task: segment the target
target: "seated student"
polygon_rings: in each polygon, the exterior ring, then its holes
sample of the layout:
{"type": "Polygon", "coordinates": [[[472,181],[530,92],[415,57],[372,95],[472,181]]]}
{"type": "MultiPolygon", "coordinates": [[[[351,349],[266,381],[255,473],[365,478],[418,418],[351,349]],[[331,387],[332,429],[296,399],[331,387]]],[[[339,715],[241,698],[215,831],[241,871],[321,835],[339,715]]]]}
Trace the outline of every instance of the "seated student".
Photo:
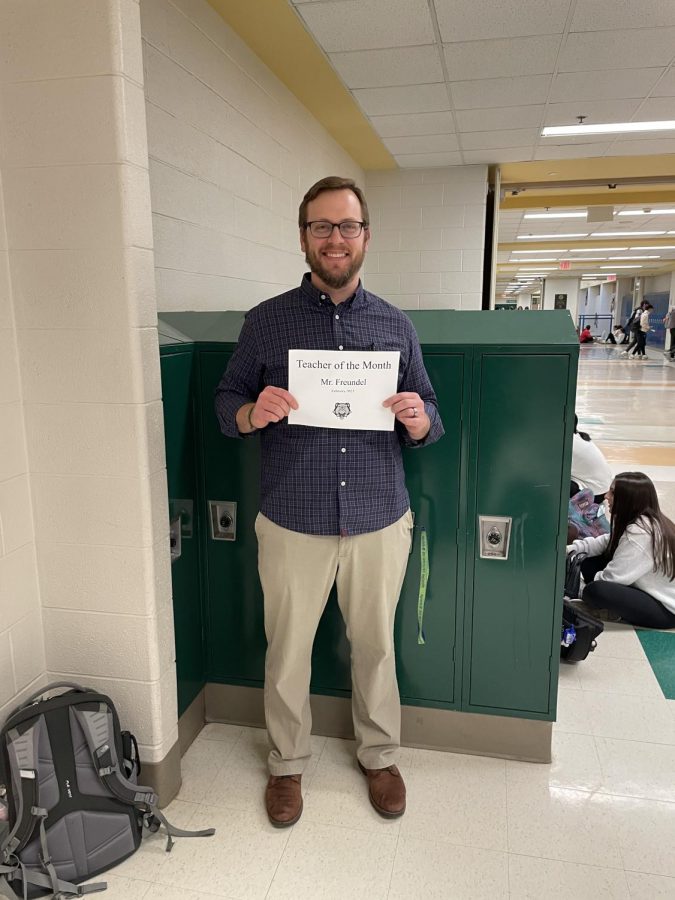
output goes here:
{"type": "Polygon", "coordinates": [[[579,338],[580,343],[586,343],[593,342],[594,339],[591,333],[591,329],[588,324],[580,333],[579,338]]]}
{"type": "Polygon", "coordinates": [[[588,488],[593,491],[595,502],[602,503],[612,480],[612,472],[604,456],[600,450],[591,440],[590,436],[585,432],[578,431],[578,418],[575,413],[572,455],[570,493],[570,498],[581,490],[588,488]]]}
{"type": "Polygon", "coordinates": [[[624,328],[620,325],[615,325],[612,330],[607,335],[606,343],[617,344],[621,344],[628,343],[628,338],[624,331],[624,328]]]}
{"type": "Polygon", "coordinates": [[[625,472],[616,476],[607,494],[607,503],[611,510],[611,529],[608,535],[574,540],[567,548],[568,552],[584,552],[589,556],[581,563],[581,572],[586,584],[582,596],[583,606],[592,615],[612,621],[623,620],[635,626],[664,629],[675,627],[675,524],[661,512],[654,484],[645,474],[638,472],[625,472]]]}

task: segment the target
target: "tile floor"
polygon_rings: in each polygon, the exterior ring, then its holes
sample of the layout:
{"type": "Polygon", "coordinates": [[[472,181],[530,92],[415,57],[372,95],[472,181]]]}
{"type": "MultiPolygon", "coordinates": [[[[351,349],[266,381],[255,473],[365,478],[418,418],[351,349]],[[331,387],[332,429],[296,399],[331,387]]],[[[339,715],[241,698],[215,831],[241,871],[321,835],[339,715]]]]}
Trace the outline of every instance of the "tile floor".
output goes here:
{"type": "MultiPolygon", "coordinates": [[[[166,854],[161,836],[149,836],[139,853],[109,874],[108,900],[204,900],[215,897],[233,900],[453,900],[457,898],[522,898],[580,900],[587,898],[675,898],[675,701],[665,700],[632,627],[609,624],[595,654],[582,664],[562,667],[552,765],[538,765],[404,748],[400,761],[409,789],[408,809],[402,820],[384,821],[368,805],[363,778],[355,767],[351,742],[315,737],[313,764],[304,777],[305,809],[301,821],[291,829],[277,831],[268,824],[262,802],[266,749],[264,731],[223,725],[208,725],[184,758],[183,789],[166,814],[179,826],[216,826],[215,838],[177,841],[171,856],[166,854]]],[[[649,363],[618,360],[614,349],[596,346],[582,349],[577,409],[581,422],[606,453],[614,470],[642,468],[655,480],[667,514],[675,518],[675,399],[675,367],[651,350],[649,363]]]]}

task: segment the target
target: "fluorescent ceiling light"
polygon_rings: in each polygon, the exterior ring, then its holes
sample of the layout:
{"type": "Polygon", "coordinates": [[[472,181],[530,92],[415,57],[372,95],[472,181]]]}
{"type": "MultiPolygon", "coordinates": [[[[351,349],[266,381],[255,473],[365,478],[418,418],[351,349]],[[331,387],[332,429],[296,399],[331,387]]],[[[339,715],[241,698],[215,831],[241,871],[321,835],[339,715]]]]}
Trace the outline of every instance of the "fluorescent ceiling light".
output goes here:
{"type": "Polygon", "coordinates": [[[606,256],[601,256],[599,257],[587,257],[581,258],[569,257],[568,261],[576,263],[605,260],[611,258],[606,256]]]}
{"type": "MultiPolygon", "coordinates": [[[[659,246],[636,246],[628,248],[632,251],[635,250],[657,250],[655,249],[664,250],[675,250],[675,245],[663,245],[659,246]]],[[[614,250],[626,249],[627,248],[610,248],[614,250]]]]}
{"type": "Polygon", "coordinates": [[[612,260],[630,260],[653,259],[658,259],[662,257],[655,255],[636,255],[634,256],[610,256],[609,259],[612,260]]]}
{"type": "Polygon", "coordinates": [[[563,253],[568,252],[564,249],[560,248],[550,248],[548,249],[534,249],[514,250],[510,251],[514,254],[527,254],[550,253],[563,253]]]}
{"type": "Polygon", "coordinates": [[[572,253],[592,253],[603,252],[618,251],[627,250],[627,247],[619,247],[613,246],[615,247],[585,248],[571,248],[569,252],[572,253]]]}
{"type": "Polygon", "coordinates": [[[558,267],[538,267],[536,268],[522,268],[518,270],[519,272],[538,273],[542,273],[548,271],[555,271],[558,267]]]}
{"type": "Polygon", "coordinates": [[[675,130],[675,121],[662,121],[631,122],[617,123],[589,124],[580,124],[565,126],[552,126],[544,127],[541,133],[543,137],[548,137],[578,135],[627,133],[642,132],[675,130]]]}
{"type": "MultiPolygon", "coordinates": [[[[535,240],[550,239],[559,240],[565,238],[569,238],[588,237],[588,233],[560,233],[556,234],[544,234],[536,235],[532,234],[528,235],[518,235],[516,240],[535,240]]],[[[652,232],[652,234],[662,234],[666,232],[652,232]]]]}
{"type": "Polygon", "coordinates": [[[586,218],[587,214],[586,212],[564,212],[560,213],[549,213],[525,214],[523,218],[526,219],[545,219],[568,218],[586,218]]]}
{"type": "Polygon", "coordinates": [[[621,216],[640,216],[663,215],[675,215],[675,209],[671,208],[667,209],[650,209],[647,212],[647,209],[631,210],[625,210],[618,213],[621,216]]]}
{"type": "Polygon", "coordinates": [[[550,258],[537,258],[529,259],[521,258],[513,259],[508,262],[512,263],[516,263],[520,264],[525,263],[535,263],[557,261],[558,260],[554,257],[550,258]]]}
{"type": "Polygon", "coordinates": [[[593,273],[587,274],[589,273],[581,275],[582,279],[585,278],[604,278],[608,277],[605,274],[601,273],[593,273]]]}
{"type": "Polygon", "coordinates": [[[604,269],[633,269],[642,268],[641,264],[636,266],[602,266],[599,268],[604,269]]]}
{"type": "Polygon", "coordinates": [[[596,232],[592,233],[591,237],[622,237],[629,236],[638,237],[642,235],[646,236],[665,235],[666,231],[622,231],[620,232],[596,232]]]}

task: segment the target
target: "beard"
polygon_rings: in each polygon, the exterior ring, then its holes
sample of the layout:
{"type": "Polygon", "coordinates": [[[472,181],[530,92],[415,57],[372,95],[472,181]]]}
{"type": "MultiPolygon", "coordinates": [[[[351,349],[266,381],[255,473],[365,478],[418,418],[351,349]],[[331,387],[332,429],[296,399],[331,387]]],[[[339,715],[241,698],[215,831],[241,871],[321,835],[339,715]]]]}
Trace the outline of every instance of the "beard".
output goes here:
{"type": "Polygon", "coordinates": [[[306,251],[305,260],[311,271],[316,275],[329,287],[336,289],[341,289],[347,285],[361,269],[365,256],[365,249],[352,250],[347,268],[339,272],[332,271],[325,267],[319,253],[308,247],[306,251]]]}

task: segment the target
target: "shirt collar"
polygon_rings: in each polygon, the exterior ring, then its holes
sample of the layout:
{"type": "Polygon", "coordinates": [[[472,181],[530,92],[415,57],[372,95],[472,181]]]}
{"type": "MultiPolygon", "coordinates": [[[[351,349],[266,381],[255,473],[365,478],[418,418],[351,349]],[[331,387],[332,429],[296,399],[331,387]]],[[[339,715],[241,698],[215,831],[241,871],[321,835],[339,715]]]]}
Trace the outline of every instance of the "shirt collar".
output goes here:
{"type": "MultiPolygon", "coordinates": [[[[332,309],[335,305],[330,298],[330,296],[316,287],[312,282],[310,273],[305,273],[300,286],[301,293],[314,304],[320,307],[332,309]]],[[[362,283],[360,279],[357,288],[353,296],[342,302],[339,306],[343,309],[358,309],[367,305],[367,294],[363,287],[362,283]]]]}

